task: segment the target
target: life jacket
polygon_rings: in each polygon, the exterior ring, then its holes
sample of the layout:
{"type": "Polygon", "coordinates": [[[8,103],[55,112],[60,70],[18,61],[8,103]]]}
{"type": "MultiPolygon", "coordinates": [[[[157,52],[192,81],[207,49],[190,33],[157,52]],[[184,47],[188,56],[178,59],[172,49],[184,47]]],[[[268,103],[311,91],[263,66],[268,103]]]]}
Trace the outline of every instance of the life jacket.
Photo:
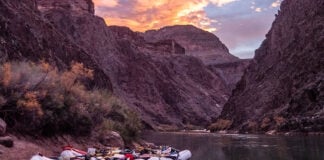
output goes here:
{"type": "Polygon", "coordinates": [[[86,155],[87,153],[87,152],[73,148],[72,146],[64,146],[61,148],[65,151],[66,150],[71,150],[78,153],[82,155],[86,155]]]}
{"type": "Polygon", "coordinates": [[[125,159],[128,160],[134,160],[134,158],[133,154],[128,153],[126,154],[125,155],[125,159]]]}

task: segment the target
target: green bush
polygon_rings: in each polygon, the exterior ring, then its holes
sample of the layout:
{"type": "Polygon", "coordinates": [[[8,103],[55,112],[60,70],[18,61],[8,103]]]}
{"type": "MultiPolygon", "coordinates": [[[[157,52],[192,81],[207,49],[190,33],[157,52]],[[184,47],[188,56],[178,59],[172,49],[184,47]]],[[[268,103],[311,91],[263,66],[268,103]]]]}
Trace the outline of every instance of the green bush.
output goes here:
{"type": "Polygon", "coordinates": [[[26,62],[12,62],[3,64],[0,68],[0,117],[4,119],[8,124],[10,130],[16,132],[34,135],[44,135],[49,136],[61,134],[70,134],[80,136],[89,135],[95,129],[102,127],[108,121],[112,121],[115,125],[107,129],[120,131],[122,135],[133,138],[137,136],[140,129],[140,121],[135,113],[130,111],[128,107],[106,90],[102,89],[95,89],[89,90],[81,83],[93,78],[93,71],[84,67],[82,63],[72,63],[70,69],[65,71],[61,71],[45,62],[36,63],[26,62]],[[120,121],[115,118],[119,116],[124,120],[120,121]]]}

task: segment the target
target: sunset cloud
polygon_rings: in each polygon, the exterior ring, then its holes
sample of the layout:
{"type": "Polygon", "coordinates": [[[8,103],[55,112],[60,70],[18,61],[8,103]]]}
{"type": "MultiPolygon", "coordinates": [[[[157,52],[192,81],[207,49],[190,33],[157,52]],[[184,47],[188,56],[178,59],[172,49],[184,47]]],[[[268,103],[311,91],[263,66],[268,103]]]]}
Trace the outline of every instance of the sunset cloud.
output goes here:
{"type": "Polygon", "coordinates": [[[271,7],[275,8],[280,6],[282,0],[278,0],[274,1],[271,5],[271,7]]]}
{"type": "Polygon", "coordinates": [[[99,15],[104,17],[107,24],[110,25],[119,25],[128,26],[134,30],[139,31],[144,31],[150,29],[157,29],[167,25],[172,25],[191,24],[211,32],[216,31],[216,27],[213,27],[212,24],[218,22],[214,19],[209,19],[204,9],[207,5],[215,5],[220,7],[230,3],[239,0],[160,0],[156,1],[148,0],[134,0],[130,1],[124,0],[94,0],[96,7],[96,13],[99,15]]]}
{"type": "Polygon", "coordinates": [[[165,26],[176,25],[182,25],[191,24],[215,34],[229,47],[231,53],[242,58],[249,58],[253,57],[254,50],[259,46],[269,29],[282,0],[94,0],[96,8],[96,15],[103,17],[108,25],[112,25],[127,26],[135,31],[141,31],[141,32],[152,29],[158,29],[165,26]]]}
{"type": "Polygon", "coordinates": [[[262,12],[262,9],[260,7],[256,7],[258,8],[255,8],[255,12],[262,12]]]}
{"type": "Polygon", "coordinates": [[[230,3],[238,0],[210,0],[211,3],[212,1],[212,3],[217,5],[218,6],[222,6],[228,3],[230,3]]]}
{"type": "Polygon", "coordinates": [[[118,4],[118,0],[94,0],[94,3],[98,6],[112,7],[116,7],[118,4]]]}

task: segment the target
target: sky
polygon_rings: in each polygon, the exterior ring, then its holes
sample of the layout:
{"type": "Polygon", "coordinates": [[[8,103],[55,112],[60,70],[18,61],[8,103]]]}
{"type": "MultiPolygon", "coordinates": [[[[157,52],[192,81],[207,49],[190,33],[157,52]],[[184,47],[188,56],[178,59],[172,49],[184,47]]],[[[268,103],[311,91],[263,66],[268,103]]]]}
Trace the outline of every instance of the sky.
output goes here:
{"type": "Polygon", "coordinates": [[[257,49],[265,38],[265,35],[269,30],[279,8],[282,0],[94,0],[96,8],[96,14],[104,18],[107,25],[113,25],[126,26],[135,31],[143,32],[152,29],[158,29],[165,26],[191,24],[215,34],[229,49],[232,54],[240,58],[253,58],[255,49],[257,49]]]}

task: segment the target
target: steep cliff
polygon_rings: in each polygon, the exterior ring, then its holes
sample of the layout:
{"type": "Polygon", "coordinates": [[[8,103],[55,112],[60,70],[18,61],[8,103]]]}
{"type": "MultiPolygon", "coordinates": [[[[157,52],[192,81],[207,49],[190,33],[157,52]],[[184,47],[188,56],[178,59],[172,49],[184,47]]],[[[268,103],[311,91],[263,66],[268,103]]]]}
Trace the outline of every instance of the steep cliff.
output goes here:
{"type": "Polygon", "coordinates": [[[208,65],[208,68],[214,73],[220,77],[221,77],[224,82],[227,86],[228,89],[232,91],[233,90],[235,89],[236,85],[240,80],[245,70],[248,66],[249,65],[251,60],[249,59],[240,59],[242,60],[237,60],[232,62],[222,63],[210,65],[208,65]]]}
{"type": "MultiPolygon", "coordinates": [[[[96,16],[89,12],[80,12],[78,8],[73,10],[63,7],[46,7],[52,9],[46,10],[41,10],[43,17],[47,19],[50,23],[66,35],[69,40],[73,41],[95,59],[100,67],[111,80],[114,93],[121,98],[131,107],[138,111],[148,128],[163,129],[167,126],[174,128],[182,128],[187,125],[195,125],[202,126],[210,123],[212,119],[216,118],[219,114],[230,93],[220,77],[214,74],[198,59],[190,56],[184,55],[184,49],[176,42],[172,40],[164,40],[147,43],[141,35],[133,32],[125,27],[107,27],[103,19],[96,16]]],[[[44,1],[39,0],[37,5],[42,6],[48,3],[43,3],[44,1]]]]}
{"type": "Polygon", "coordinates": [[[46,60],[56,65],[61,69],[66,69],[72,61],[75,61],[84,63],[86,67],[94,69],[95,73],[95,81],[90,81],[89,85],[111,89],[110,80],[98,66],[98,65],[86,51],[67,38],[67,36],[57,29],[43,18],[37,9],[36,0],[4,0],[0,2],[0,44],[0,62],[4,62],[10,60],[31,60],[33,61],[46,60]]]}
{"type": "Polygon", "coordinates": [[[324,0],[303,1],[286,0],[283,1],[279,12],[270,30],[260,48],[256,51],[256,55],[247,69],[242,79],[238,84],[232,95],[226,104],[218,121],[213,125],[215,129],[225,129],[256,132],[265,132],[270,130],[285,131],[319,132],[324,131],[324,27],[324,0]]]}
{"type": "Polygon", "coordinates": [[[230,62],[238,60],[238,58],[230,54],[226,46],[220,41],[218,37],[211,33],[203,30],[191,25],[178,25],[174,26],[170,26],[162,28],[158,30],[152,30],[146,31],[143,35],[146,41],[152,42],[156,42],[161,40],[172,39],[178,43],[185,48],[187,54],[198,58],[202,60],[206,64],[214,64],[221,63],[230,62]]]}

